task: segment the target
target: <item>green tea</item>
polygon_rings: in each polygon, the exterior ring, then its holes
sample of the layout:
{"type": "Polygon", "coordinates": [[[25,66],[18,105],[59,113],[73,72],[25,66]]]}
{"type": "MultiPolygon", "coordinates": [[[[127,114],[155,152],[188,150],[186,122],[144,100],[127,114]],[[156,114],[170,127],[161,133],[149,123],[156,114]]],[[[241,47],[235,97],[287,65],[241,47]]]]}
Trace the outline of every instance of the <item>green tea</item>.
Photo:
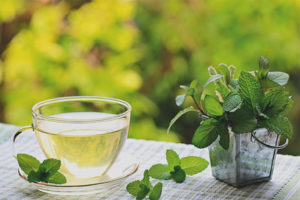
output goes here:
{"type": "MultiPolygon", "coordinates": [[[[125,119],[116,119],[112,121],[87,123],[64,124],[60,126],[58,123],[46,124],[39,124],[40,130],[36,130],[36,134],[40,144],[44,152],[48,158],[55,158],[61,160],[62,165],[61,167],[61,171],[68,176],[82,178],[88,178],[102,175],[112,164],[119,152],[127,136],[127,123],[125,119]],[[54,133],[41,131],[43,130],[43,126],[51,129],[51,125],[53,130],[58,130],[62,129],[63,131],[54,133]]],[[[80,118],[93,119],[113,116],[112,114],[98,113],[65,113],[63,114],[55,115],[54,117],[69,119],[80,118]]]]}

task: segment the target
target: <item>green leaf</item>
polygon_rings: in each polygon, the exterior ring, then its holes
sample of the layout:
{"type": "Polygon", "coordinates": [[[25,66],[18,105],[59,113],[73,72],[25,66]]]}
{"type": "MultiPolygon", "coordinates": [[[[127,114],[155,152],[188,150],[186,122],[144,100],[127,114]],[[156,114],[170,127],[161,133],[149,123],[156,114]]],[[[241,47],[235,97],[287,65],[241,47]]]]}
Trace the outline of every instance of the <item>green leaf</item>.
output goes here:
{"type": "Polygon", "coordinates": [[[185,172],[188,175],[193,175],[198,173],[202,171],[208,167],[209,162],[204,159],[200,157],[193,156],[189,156],[181,159],[181,167],[185,172]]]}
{"type": "Polygon", "coordinates": [[[260,126],[266,128],[270,131],[273,131],[282,136],[286,138],[291,139],[291,138],[293,134],[293,130],[292,126],[286,117],[283,117],[279,116],[277,117],[271,118],[267,120],[262,121],[260,122],[260,126]]]}
{"type": "Polygon", "coordinates": [[[239,90],[239,86],[238,79],[232,79],[230,83],[230,87],[232,88],[237,92],[239,90]]]}
{"type": "Polygon", "coordinates": [[[39,171],[41,172],[45,172],[46,173],[50,176],[54,175],[59,169],[61,164],[61,161],[60,160],[49,158],[51,159],[47,159],[42,162],[39,167],[39,171]]]}
{"type": "Polygon", "coordinates": [[[270,80],[273,81],[282,86],[286,85],[289,79],[289,75],[287,73],[281,72],[269,72],[267,75],[270,80]]]}
{"type": "Polygon", "coordinates": [[[224,110],[220,103],[214,98],[212,96],[208,95],[206,95],[204,99],[203,105],[205,110],[208,115],[214,117],[218,116],[222,116],[224,112],[224,110]]]}
{"type": "Polygon", "coordinates": [[[182,94],[184,95],[180,95],[176,97],[176,105],[179,106],[183,105],[184,102],[186,98],[186,94],[182,94]]]}
{"type": "Polygon", "coordinates": [[[149,174],[149,170],[145,170],[144,173],[144,177],[142,181],[141,182],[147,186],[147,187],[151,189],[152,188],[152,184],[150,182],[149,174]]]}
{"type": "Polygon", "coordinates": [[[284,116],[285,115],[286,115],[290,112],[293,107],[294,103],[293,99],[290,97],[289,96],[289,100],[288,103],[285,108],[283,112],[281,113],[280,114],[284,116]]]}
{"type": "Polygon", "coordinates": [[[41,173],[40,175],[40,173],[33,170],[28,174],[28,182],[31,182],[29,183],[34,182],[39,182],[40,180],[41,173]]]}
{"type": "Polygon", "coordinates": [[[231,93],[224,99],[223,108],[224,110],[228,112],[233,112],[237,110],[239,107],[240,109],[241,103],[242,105],[242,100],[239,94],[231,93]]]}
{"type": "Polygon", "coordinates": [[[160,197],[162,192],[162,188],[163,184],[160,182],[155,185],[150,193],[149,198],[151,200],[158,200],[160,197]]]}
{"type": "Polygon", "coordinates": [[[127,191],[132,195],[136,197],[137,196],[140,189],[140,187],[139,187],[142,182],[138,180],[137,180],[135,181],[134,181],[128,184],[126,188],[127,191]]]}
{"type": "Polygon", "coordinates": [[[263,97],[263,91],[260,84],[256,78],[252,75],[249,73],[245,72],[241,72],[241,74],[239,78],[239,90],[242,98],[245,102],[248,107],[251,107],[253,112],[255,113],[256,107],[256,105],[260,103],[260,102],[263,97]]]}
{"type": "Polygon", "coordinates": [[[178,86],[182,89],[184,89],[187,93],[190,88],[188,86],[184,85],[183,85],[178,86]]]}
{"type": "Polygon", "coordinates": [[[140,184],[139,186],[139,190],[136,197],[137,200],[141,200],[146,197],[150,190],[145,184],[140,184]]]}
{"type": "Polygon", "coordinates": [[[48,181],[49,183],[60,184],[65,184],[67,181],[65,176],[61,173],[57,171],[56,173],[49,177],[48,181]]]}
{"type": "Polygon", "coordinates": [[[231,65],[228,67],[228,69],[230,72],[230,78],[231,80],[234,79],[236,68],[235,66],[231,65]]]}
{"type": "Polygon", "coordinates": [[[40,164],[39,160],[38,160],[34,157],[30,155],[26,154],[17,154],[17,160],[20,167],[27,175],[33,170],[36,171],[38,170],[40,164]]]}
{"type": "Polygon", "coordinates": [[[215,119],[211,118],[202,122],[202,123],[197,129],[194,135],[193,134],[192,142],[196,147],[200,148],[204,148],[208,146],[214,142],[217,138],[218,137],[218,133],[216,125],[217,121],[215,119]]]}
{"type": "Polygon", "coordinates": [[[169,126],[167,130],[167,133],[169,133],[170,129],[175,122],[183,115],[187,113],[192,111],[195,112],[200,112],[192,106],[191,106],[189,107],[188,107],[178,113],[170,122],[169,126]]]}
{"type": "Polygon", "coordinates": [[[221,124],[217,127],[218,131],[218,132],[220,136],[219,144],[226,150],[229,148],[229,141],[230,143],[229,138],[230,140],[229,135],[228,128],[226,124],[221,124]]]}
{"type": "Polygon", "coordinates": [[[232,128],[232,131],[235,133],[246,133],[251,132],[257,128],[257,120],[256,118],[248,107],[243,104],[242,104],[241,108],[232,113],[229,113],[228,117],[229,119],[229,123],[232,128]]]}
{"type": "Polygon", "coordinates": [[[149,174],[152,178],[166,180],[171,178],[170,170],[168,165],[164,164],[156,164],[152,166],[149,170],[149,174]]]}
{"type": "Polygon", "coordinates": [[[173,180],[177,183],[181,183],[185,181],[184,180],[186,179],[186,174],[184,170],[179,166],[175,166],[173,171],[171,172],[171,176],[173,180]]]}
{"type": "Polygon", "coordinates": [[[258,74],[260,75],[258,75],[260,79],[264,79],[267,75],[270,69],[269,63],[267,59],[261,56],[260,55],[258,62],[259,60],[259,69],[258,74]]]}
{"type": "Polygon", "coordinates": [[[203,86],[202,88],[204,88],[210,83],[222,78],[223,76],[219,74],[215,74],[217,75],[212,75],[208,80],[203,86]]]}
{"type": "Polygon", "coordinates": [[[173,170],[175,166],[180,165],[180,159],[177,153],[174,151],[170,149],[169,148],[166,152],[166,157],[168,164],[170,170],[173,170]]]}
{"type": "Polygon", "coordinates": [[[257,104],[256,109],[258,116],[259,116],[265,119],[269,119],[269,116],[268,116],[262,112],[262,110],[260,106],[258,105],[257,104]]]}
{"type": "Polygon", "coordinates": [[[231,78],[230,72],[226,64],[220,63],[222,64],[219,64],[216,70],[217,70],[218,74],[219,74],[223,75],[225,83],[228,84],[229,84],[231,79],[230,76],[231,78]]]}
{"type": "Polygon", "coordinates": [[[278,88],[280,89],[272,89],[267,92],[263,100],[263,113],[270,117],[274,117],[278,115],[286,109],[286,107],[290,100],[288,92],[283,90],[284,89],[278,88]]]}

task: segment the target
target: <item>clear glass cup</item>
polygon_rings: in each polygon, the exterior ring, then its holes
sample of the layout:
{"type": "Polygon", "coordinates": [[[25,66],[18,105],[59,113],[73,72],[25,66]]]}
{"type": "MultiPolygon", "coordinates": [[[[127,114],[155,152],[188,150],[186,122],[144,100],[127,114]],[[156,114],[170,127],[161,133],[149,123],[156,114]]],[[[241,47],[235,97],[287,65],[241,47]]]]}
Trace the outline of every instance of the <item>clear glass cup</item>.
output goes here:
{"type": "MultiPolygon", "coordinates": [[[[131,108],[130,104],[122,100],[112,98],[88,96],[76,96],[72,97],[64,97],[52,99],[40,102],[33,106],[32,111],[33,121],[33,125],[28,127],[24,127],[19,133],[27,129],[32,128],[46,157],[59,159],[61,163],[60,171],[65,174],[67,178],[76,179],[82,179],[98,177],[104,174],[114,162],[119,154],[127,138],[130,121],[131,108]]],[[[16,133],[15,138],[19,135],[16,133]]]]}

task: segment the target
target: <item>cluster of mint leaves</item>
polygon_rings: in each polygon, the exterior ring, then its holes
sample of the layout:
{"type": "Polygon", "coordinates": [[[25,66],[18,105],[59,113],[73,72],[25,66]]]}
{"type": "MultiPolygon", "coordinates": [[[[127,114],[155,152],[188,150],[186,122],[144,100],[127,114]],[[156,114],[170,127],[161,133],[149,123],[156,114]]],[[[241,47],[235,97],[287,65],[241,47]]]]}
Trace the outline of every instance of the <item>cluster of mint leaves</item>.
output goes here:
{"type": "Polygon", "coordinates": [[[258,70],[250,73],[242,71],[237,79],[235,75],[236,68],[231,65],[221,64],[215,68],[211,66],[208,69],[210,77],[202,87],[197,80],[192,81],[190,86],[179,86],[184,89],[185,93],[176,97],[176,105],[181,106],[189,95],[194,101],[196,108],[191,106],[181,111],[171,120],[168,131],[178,118],[184,114],[192,111],[199,112],[201,117],[202,122],[193,135],[192,142],[197,148],[204,148],[210,145],[219,137],[219,143],[225,149],[229,149],[229,126],[235,134],[254,132],[253,131],[258,128],[265,128],[282,136],[289,139],[292,137],[293,131],[292,127],[286,116],[293,105],[293,101],[284,87],[287,83],[289,78],[289,74],[282,72],[271,72],[268,60],[261,56],[258,61],[258,70]]]}
{"type": "Polygon", "coordinates": [[[152,166],[149,170],[145,170],[144,174],[144,178],[140,181],[139,180],[129,183],[126,188],[129,193],[136,197],[137,200],[143,199],[148,195],[151,200],[156,200],[160,198],[162,191],[162,183],[157,183],[153,188],[149,180],[149,176],[155,179],[166,180],[173,179],[177,183],[181,183],[185,181],[187,175],[193,175],[201,172],[206,169],[209,163],[204,159],[200,157],[192,156],[184,157],[180,159],[179,155],[174,151],[169,148],[166,152],[166,156],[167,164],[156,164],[152,166]]]}
{"type": "Polygon", "coordinates": [[[20,167],[28,176],[27,178],[28,182],[41,182],[59,184],[64,184],[66,183],[66,179],[64,175],[58,171],[61,165],[61,161],[59,160],[50,158],[45,160],[44,160],[41,164],[39,160],[32,156],[27,154],[17,154],[16,158],[20,167]]]}

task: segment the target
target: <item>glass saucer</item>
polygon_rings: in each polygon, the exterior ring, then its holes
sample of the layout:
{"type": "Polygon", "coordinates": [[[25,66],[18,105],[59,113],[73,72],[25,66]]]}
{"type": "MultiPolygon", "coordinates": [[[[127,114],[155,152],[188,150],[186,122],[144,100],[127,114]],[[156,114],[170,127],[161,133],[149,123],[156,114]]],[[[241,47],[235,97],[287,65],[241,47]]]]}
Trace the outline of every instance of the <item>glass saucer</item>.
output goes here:
{"type": "MultiPolygon", "coordinates": [[[[30,183],[37,189],[44,192],[52,194],[67,195],[78,195],[98,193],[114,189],[121,186],[123,181],[125,181],[128,177],[132,175],[138,170],[139,166],[139,162],[132,156],[128,154],[121,152],[117,159],[111,167],[106,173],[107,174],[91,179],[70,179],[69,180],[67,176],[67,183],[62,185],[56,184],[37,182],[39,183],[30,183]]],[[[27,176],[22,170],[18,169],[19,176],[28,183],[27,180],[27,176]]]]}

